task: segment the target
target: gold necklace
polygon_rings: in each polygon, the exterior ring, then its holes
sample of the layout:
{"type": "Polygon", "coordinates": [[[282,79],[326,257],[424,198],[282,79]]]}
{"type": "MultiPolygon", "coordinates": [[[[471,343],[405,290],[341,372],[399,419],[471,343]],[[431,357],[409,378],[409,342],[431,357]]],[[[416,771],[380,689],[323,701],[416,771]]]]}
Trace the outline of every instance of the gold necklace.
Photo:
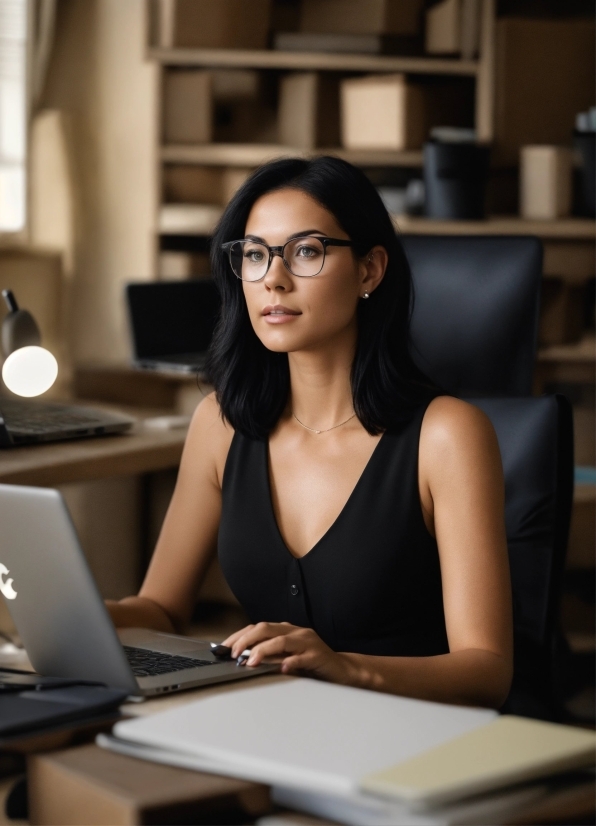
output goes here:
{"type": "Polygon", "coordinates": [[[315,434],[325,433],[329,431],[340,427],[348,422],[356,416],[356,413],[352,414],[349,418],[342,422],[329,428],[323,430],[319,430],[311,428],[306,425],[300,421],[296,415],[292,412],[293,417],[302,427],[315,434]]]}

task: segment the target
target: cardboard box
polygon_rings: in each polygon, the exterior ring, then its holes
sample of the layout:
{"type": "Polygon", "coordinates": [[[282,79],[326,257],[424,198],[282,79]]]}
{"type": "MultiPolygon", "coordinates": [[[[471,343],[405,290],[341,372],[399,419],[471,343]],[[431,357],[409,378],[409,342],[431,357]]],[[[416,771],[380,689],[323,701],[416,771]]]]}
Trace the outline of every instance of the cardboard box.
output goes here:
{"type": "Polygon", "coordinates": [[[165,143],[180,144],[199,144],[211,142],[213,137],[213,119],[212,80],[210,72],[201,70],[169,69],[164,73],[163,86],[163,138],[165,143]]]}
{"type": "Polygon", "coordinates": [[[524,146],[520,154],[520,212],[523,218],[549,220],[569,215],[571,207],[572,189],[572,160],[571,151],[565,147],[547,146],[524,146]]]}
{"type": "Polygon", "coordinates": [[[313,72],[285,74],[280,81],[278,116],[278,125],[279,143],[305,149],[312,149],[318,146],[337,146],[339,142],[339,88],[337,82],[327,75],[313,72]]]}
{"type": "Polygon", "coordinates": [[[425,44],[425,51],[430,54],[454,54],[460,52],[461,40],[461,0],[444,0],[426,11],[425,44]]]}
{"type": "Polygon", "coordinates": [[[254,170],[250,168],[236,167],[230,167],[222,169],[221,192],[221,203],[224,207],[229,202],[238,189],[246,180],[250,176],[254,170]]]}
{"type": "Polygon", "coordinates": [[[375,75],[342,81],[340,91],[341,113],[341,135],[342,145],[350,149],[391,150],[419,149],[427,136],[427,115],[423,87],[408,83],[404,74],[390,75],[375,75]]]}
{"type": "Polygon", "coordinates": [[[93,745],[86,745],[82,747],[29,757],[28,766],[29,822],[33,824],[112,824],[130,824],[210,822],[250,822],[270,809],[268,788],[259,784],[156,764],[112,753],[93,745]]]}
{"type": "Polygon", "coordinates": [[[218,167],[203,166],[187,164],[167,164],[163,166],[162,183],[162,201],[166,203],[201,203],[219,205],[222,201],[222,170],[218,167]]]}
{"type": "Polygon", "coordinates": [[[534,144],[569,145],[577,113],[586,110],[594,104],[595,90],[594,68],[595,58],[594,24],[592,19],[536,19],[514,17],[497,19],[495,50],[495,140],[493,158],[497,163],[517,165],[520,147],[534,144]]]}
{"type": "Polygon", "coordinates": [[[175,251],[162,251],[159,256],[158,263],[158,276],[160,280],[181,280],[189,278],[200,278],[209,277],[211,273],[211,269],[209,257],[207,253],[191,253],[175,251]]]}
{"type": "Polygon", "coordinates": [[[481,0],[444,0],[427,10],[426,15],[425,40],[425,52],[432,54],[454,54],[461,53],[462,59],[471,59],[475,57],[479,46],[479,40],[481,0]]]}
{"type": "Polygon", "coordinates": [[[347,34],[376,34],[415,35],[420,31],[424,0],[302,0],[300,28],[302,32],[313,32],[347,34]]]}
{"type": "Polygon", "coordinates": [[[227,48],[266,49],[272,0],[200,0],[158,0],[155,26],[157,30],[157,44],[163,48],[227,48]]]}

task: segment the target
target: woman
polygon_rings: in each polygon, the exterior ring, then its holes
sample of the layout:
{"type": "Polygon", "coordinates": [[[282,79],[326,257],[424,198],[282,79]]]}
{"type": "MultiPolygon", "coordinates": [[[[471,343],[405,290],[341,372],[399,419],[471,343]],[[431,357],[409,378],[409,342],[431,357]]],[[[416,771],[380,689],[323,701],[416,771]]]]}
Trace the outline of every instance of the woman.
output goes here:
{"type": "Polygon", "coordinates": [[[500,707],[508,693],[512,671],[512,628],[501,462],[495,434],[485,414],[467,403],[438,393],[414,365],[407,350],[411,286],[408,264],[383,204],[363,172],[336,158],[279,160],[260,168],[242,187],[228,206],[213,239],[213,271],[222,293],[222,314],[212,347],[210,372],[216,391],[198,406],[189,430],[176,487],[141,594],[109,605],[116,625],[181,631],[191,615],[199,584],[217,549],[224,574],[253,623],[227,639],[234,656],[251,647],[248,668],[267,658],[280,659],[283,673],[305,673],[335,682],[438,701],[500,707]]]}

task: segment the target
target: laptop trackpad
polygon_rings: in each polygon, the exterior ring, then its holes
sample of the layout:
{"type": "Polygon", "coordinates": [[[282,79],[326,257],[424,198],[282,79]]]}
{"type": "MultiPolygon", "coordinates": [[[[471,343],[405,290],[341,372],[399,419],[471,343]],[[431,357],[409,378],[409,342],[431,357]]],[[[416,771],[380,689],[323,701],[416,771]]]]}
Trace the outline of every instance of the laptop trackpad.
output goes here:
{"type": "Polygon", "coordinates": [[[118,630],[118,635],[123,645],[145,648],[155,651],[168,654],[204,658],[206,654],[210,654],[208,658],[211,659],[209,643],[205,641],[197,640],[187,637],[157,632],[148,629],[127,628],[118,630]]]}

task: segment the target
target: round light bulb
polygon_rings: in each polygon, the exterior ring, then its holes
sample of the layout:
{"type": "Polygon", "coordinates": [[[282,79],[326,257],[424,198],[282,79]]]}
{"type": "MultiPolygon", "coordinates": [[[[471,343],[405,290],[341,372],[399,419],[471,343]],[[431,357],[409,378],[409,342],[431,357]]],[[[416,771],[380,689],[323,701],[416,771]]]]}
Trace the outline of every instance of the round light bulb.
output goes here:
{"type": "Polygon", "coordinates": [[[2,378],[7,388],[17,395],[25,397],[32,397],[40,395],[48,390],[55,382],[58,372],[58,365],[54,356],[47,350],[38,346],[26,346],[15,351],[6,358],[2,370],[2,378]]]}

